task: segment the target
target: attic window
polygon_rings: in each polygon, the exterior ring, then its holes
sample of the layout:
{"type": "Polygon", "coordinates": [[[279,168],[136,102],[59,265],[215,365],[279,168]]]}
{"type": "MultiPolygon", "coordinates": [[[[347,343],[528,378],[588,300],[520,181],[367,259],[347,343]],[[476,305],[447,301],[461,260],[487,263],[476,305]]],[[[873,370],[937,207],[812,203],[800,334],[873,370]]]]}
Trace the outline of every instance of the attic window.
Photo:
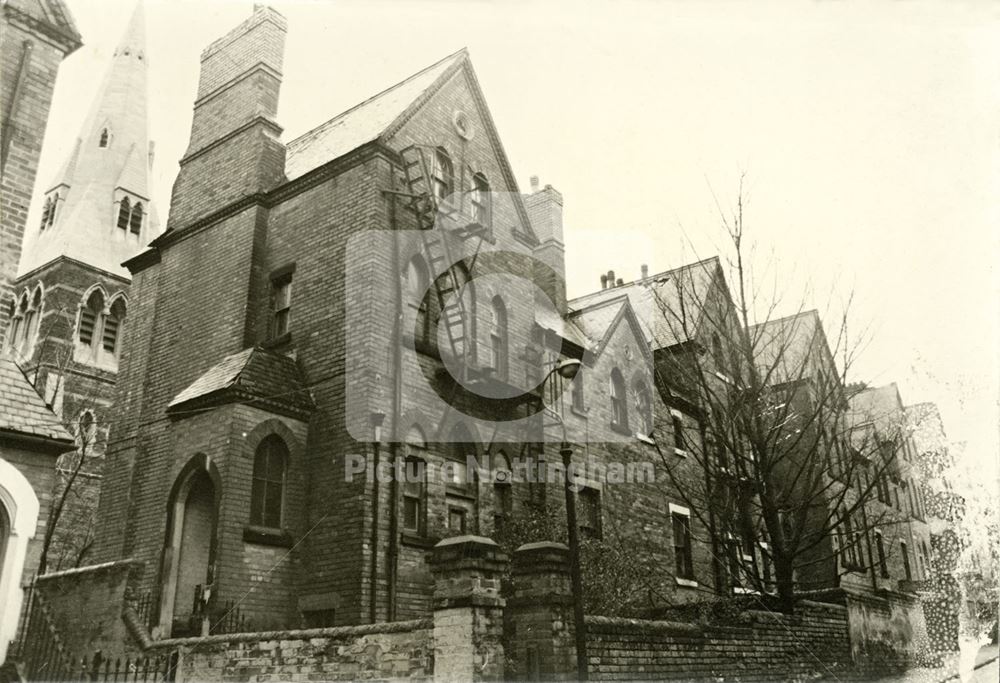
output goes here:
{"type": "Polygon", "coordinates": [[[99,148],[107,148],[109,143],[109,132],[107,128],[104,128],[101,133],[99,143],[99,148]]]}

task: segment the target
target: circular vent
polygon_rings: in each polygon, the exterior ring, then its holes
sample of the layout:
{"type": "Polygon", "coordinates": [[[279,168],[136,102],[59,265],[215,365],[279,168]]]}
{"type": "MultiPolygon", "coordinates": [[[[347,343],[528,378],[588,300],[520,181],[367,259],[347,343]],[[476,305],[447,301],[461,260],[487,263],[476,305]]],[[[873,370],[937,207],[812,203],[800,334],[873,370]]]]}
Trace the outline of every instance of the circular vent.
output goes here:
{"type": "Polygon", "coordinates": [[[474,137],[475,131],[474,125],[466,113],[460,110],[456,110],[453,115],[453,124],[456,130],[461,137],[466,140],[470,140],[474,137]]]}

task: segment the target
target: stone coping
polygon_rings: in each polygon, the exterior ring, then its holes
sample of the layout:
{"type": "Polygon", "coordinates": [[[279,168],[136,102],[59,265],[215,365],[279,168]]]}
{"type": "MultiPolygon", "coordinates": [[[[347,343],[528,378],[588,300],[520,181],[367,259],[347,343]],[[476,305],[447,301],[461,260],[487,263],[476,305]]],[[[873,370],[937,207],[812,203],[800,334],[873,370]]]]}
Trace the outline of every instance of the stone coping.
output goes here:
{"type": "Polygon", "coordinates": [[[141,566],[142,562],[131,559],[126,559],[64,570],[44,574],[36,577],[35,581],[45,581],[79,576],[92,573],[96,573],[115,570],[123,570],[137,566],[141,566]]]}
{"type": "Polygon", "coordinates": [[[433,628],[433,618],[338,627],[251,632],[213,635],[197,637],[175,638],[153,641],[147,649],[152,650],[181,646],[190,646],[244,642],[287,640],[305,640],[319,638],[339,638],[392,633],[402,633],[433,628]]]}

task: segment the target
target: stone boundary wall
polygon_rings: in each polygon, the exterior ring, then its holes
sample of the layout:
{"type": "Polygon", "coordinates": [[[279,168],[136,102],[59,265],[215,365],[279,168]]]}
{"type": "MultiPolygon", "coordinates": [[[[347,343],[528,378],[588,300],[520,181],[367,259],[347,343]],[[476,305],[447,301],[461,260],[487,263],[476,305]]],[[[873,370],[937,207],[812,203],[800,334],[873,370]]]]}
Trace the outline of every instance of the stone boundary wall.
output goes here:
{"type": "Polygon", "coordinates": [[[156,641],[145,650],[148,655],[179,651],[176,682],[217,680],[240,681],[276,680],[283,681],[348,681],[362,678],[386,681],[400,680],[417,681],[433,679],[434,668],[433,619],[423,619],[370,625],[221,635],[156,641]]]}
{"type": "Polygon", "coordinates": [[[587,640],[590,680],[768,681],[850,677],[852,673],[847,611],[843,606],[805,603],[792,615],[756,611],[746,612],[746,622],[736,626],[710,626],[664,621],[651,621],[591,616],[587,617],[587,640]]]}
{"type": "Polygon", "coordinates": [[[46,574],[36,578],[32,591],[35,599],[43,601],[66,650],[75,656],[100,651],[107,657],[120,657],[132,650],[131,637],[122,618],[122,610],[127,601],[127,587],[130,576],[141,568],[140,563],[124,560],[46,574]]]}

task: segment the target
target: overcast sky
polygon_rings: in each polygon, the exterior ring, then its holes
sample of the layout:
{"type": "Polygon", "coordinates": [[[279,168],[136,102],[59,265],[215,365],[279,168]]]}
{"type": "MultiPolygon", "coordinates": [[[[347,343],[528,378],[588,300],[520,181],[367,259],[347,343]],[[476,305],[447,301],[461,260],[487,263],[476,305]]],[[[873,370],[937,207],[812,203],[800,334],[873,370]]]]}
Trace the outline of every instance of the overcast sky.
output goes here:
{"type": "MultiPolygon", "coordinates": [[[[870,342],[852,374],[875,385],[897,381],[905,403],[938,402],[951,440],[968,442],[968,453],[996,471],[998,452],[998,255],[1000,224],[997,137],[1000,46],[996,4],[954,3],[782,3],[554,3],[447,1],[272,2],[289,20],[280,120],[289,140],[464,45],[469,52],[521,187],[535,174],[564,194],[569,288],[572,296],[598,288],[598,273],[611,269],[629,281],[646,262],[652,273],[716,253],[722,238],[714,196],[725,206],[733,203],[742,171],[750,191],[745,223],[758,247],[758,268],[778,276],[791,314],[803,296],[822,312],[854,295],[851,330],[870,329],[870,342]]],[[[155,197],[165,220],[171,185],[188,138],[200,50],[250,14],[251,1],[147,0],[151,135],[157,145],[155,197]]],[[[37,186],[43,191],[69,152],[134,1],[67,0],[86,44],[62,64],[37,186]]]]}

